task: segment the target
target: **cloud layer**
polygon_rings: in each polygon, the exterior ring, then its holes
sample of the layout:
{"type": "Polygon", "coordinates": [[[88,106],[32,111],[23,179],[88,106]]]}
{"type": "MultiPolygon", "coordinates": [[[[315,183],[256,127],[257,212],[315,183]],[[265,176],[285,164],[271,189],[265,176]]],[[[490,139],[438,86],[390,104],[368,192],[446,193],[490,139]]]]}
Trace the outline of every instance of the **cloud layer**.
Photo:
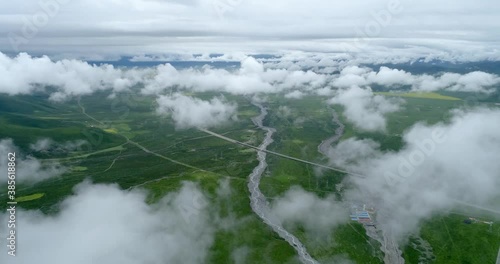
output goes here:
{"type": "Polygon", "coordinates": [[[402,102],[400,99],[388,98],[378,95],[374,95],[370,89],[363,89],[357,86],[352,86],[351,88],[344,90],[339,90],[336,96],[329,100],[329,103],[342,105],[345,109],[343,113],[349,121],[353,123],[358,128],[367,131],[379,131],[384,132],[386,128],[386,114],[398,111],[402,102]]]}
{"type": "Polygon", "coordinates": [[[0,86],[0,93],[4,93],[12,95],[19,94],[29,94],[37,91],[44,90],[48,87],[53,87],[58,91],[51,93],[51,99],[56,100],[63,100],[69,96],[86,95],[90,94],[98,90],[107,89],[112,89],[121,90],[134,84],[134,81],[123,76],[123,72],[110,65],[106,65],[101,67],[94,66],[82,61],[76,60],[51,61],[48,57],[35,58],[23,53],[14,58],[10,58],[0,52],[0,78],[4,80],[0,86]]]}
{"type": "Polygon", "coordinates": [[[12,58],[0,52],[0,75],[5,81],[0,86],[0,92],[8,95],[27,94],[43,91],[49,93],[51,100],[58,101],[77,96],[88,95],[101,90],[106,90],[116,93],[133,89],[141,89],[142,94],[153,95],[169,93],[174,89],[200,92],[217,91],[240,95],[251,95],[259,93],[284,93],[287,98],[300,98],[308,94],[331,95],[335,89],[344,89],[353,86],[367,88],[373,85],[379,85],[389,89],[397,90],[410,88],[415,91],[431,91],[444,90],[487,93],[496,90],[500,82],[500,77],[494,74],[477,71],[472,71],[466,74],[444,73],[416,75],[397,69],[382,67],[377,71],[352,65],[356,61],[346,62],[347,58],[325,59],[324,55],[311,58],[299,53],[277,59],[268,59],[263,62],[251,57],[240,55],[241,65],[239,69],[214,68],[207,66],[196,68],[177,69],[169,63],[147,68],[116,68],[110,65],[95,66],[80,60],[65,60],[54,61],[47,57],[32,57],[24,53],[12,58]],[[288,61],[294,58],[301,60],[288,61]]]}
{"type": "Polygon", "coordinates": [[[333,81],[333,85],[337,87],[349,87],[353,85],[362,86],[367,86],[375,84],[383,86],[388,89],[393,89],[395,90],[408,87],[415,91],[423,91],[421,92],[444,90],[468,92],[490,92],[495,90],[500,83],[500,77],[494,74],[478,71],[473,71],[467,74],[447,73],[438,73],[435,75],[414,75],[405,71],[386,67],[380,67],[379,71],[374,71],[368,68],[361,68],[357,66],[348,66],[342,70],[339,76],[333,81]]]}
{"type": "Polygon", "coordinates": [[[206,128],[215,126],[226,123],[230,120],[237,120],[237,105],[235,104],[226,103],[224,98],[214,98],[209,101],[205,101],[200,99],[182,95],[180,94],[175,94],[171,96],[161,96],[157,99],[158,107],[157,112],[160,114],[170,114],[178,129],[195,128],[206,128]]]}
{"type": "Polygon", "coordinates": [[[308,50],[328,52],[342,51],[347,46],[354,51],[362,47],[366,50],[374,51],[368,47],[383,39],[385,48],[379,51],[389,55],[388,47],[407,47],[397,53],[399,57],[406,57],[415,46],[420,49],[420,54],[429,54],[455,56],[468,56],[499,57],[493,52],[499,47],[496,32],[498,25],[496,18],[500,8],[498,3],[485,0],[474,1],[442,1],[438,3],[428,0],[419,1],[377,0],[368,2],[360,0],[338,3],[315,0],[306,3],[298,0],[278,0],[270,4],[265,0],[245,1],[210,0],[188,1],[148,1],[138,0],[116,1],[78,0],[67,1],[45,0],[40,3],[26,0],[3,5],[4,14],[0,14],[1,34],[8,37],[2,38],[0,45],[9,51],[13,51],[12,42],[21,50],[93,56],[114,56],[125,53],[134,55],[177,51],[206,52],[247,51],[262,52],[290,50],[308,50]],[[86,10],[86,16],[82,15],[81,10],[86,10]]]}
{"type": "Polygon", "coordinates": [[[500,207],[493,201],[499,197],[498,190],[500,186],[500,166],[498,162],[500,155],[500,110],[478,109],[471,112],[456,111],[450,123],[440,123],[432,126],[420,123],[415,125],[404,134],[405,147],[397,152],[381,152],[378,148],[378,144],[369,140],[347,140],[335,147],[330,154],[332,163],[345,167],[366,176],[366,178],[349,178],[356,188],[347,194],[348,199],[361,200],[374,203],[378,210],[380,225],[394,234],[398,238],[404,238],[408,233],[416,231],[421,221],[465,203],[487,207],[500,212],[500,207]]]}
{"type": "MultiPolygon", "coordinates": [[[[204,263],[214,239],[214,228],[211,224],[206,198],[194,183],[185,183],[179,191],[168,194],[156,205],[145,204],[146,194],[139,191],[122,191],[115,185],[96,185],[86,182],[76,186],[74,195],[65,199],[60,206],[61,211],[57,215],[48,216],[35,211],[17,211],[19,230],[18,236],[19,254],[14,258],[4,254],[0,255],[2,263],[35,263],[45,264],[54,263],[54,258],[59,263],[73,263],[77,264],[100,263],[120,264],[127,263],[178,263],[199,264],[204,263]]],[[[6,213],[1,213],[0,219],[6,219],[6,213]]]]}
{"type": "Polygon", "coordinates": [[[293,187],[282,196],[274,199],[271,205],[271,213],[286,225],[297,227],[303,227],[310,236],[317,238],[327,236],[333,231],[333,228],[348,221],[349,212],[344,205],[340,202],[336,200],[332,195],[322,199],[313,194],[305,191],[299,187],[293,187]]]}
{"type": "Polygon", "coordinates": [[[67,152],[76,150],[80,148],[85,144],[88,142],[84,140],[82,140],[68,141],[63,143],[59,143],[49,138],[41,138],[34,143],[30,145],[30,149],[36,152],[52,152],[65,153],[67,152]]]}
{"type": "MultiPolygon", "coordinates": [[[[67,170],[56,163],[41,164],[43,163],[34,157],[24,155],[11,139],[0,139],[0,154],[2,157],[7,157],[8,153],[16,153],[16,182],[21,183],[31,184],[62,175],[67,170]]],[[[8,167],[8,160],[5,158],[0,161],[0,170],[6,172],[8,167]]],[[[2,180],[2,184],[7,182],[2,180]]]]}

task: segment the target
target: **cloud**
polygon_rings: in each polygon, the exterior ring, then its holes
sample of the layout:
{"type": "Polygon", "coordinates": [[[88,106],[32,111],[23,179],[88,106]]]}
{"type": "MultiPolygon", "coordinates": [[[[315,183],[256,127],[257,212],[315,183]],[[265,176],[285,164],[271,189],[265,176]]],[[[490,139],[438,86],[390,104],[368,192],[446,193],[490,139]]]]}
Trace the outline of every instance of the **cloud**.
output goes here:
{"type": "Polygon", "coordinates": [[[242,63],[241,67],[238,71],[234,72],[224,69],[216,69],[208,67],[204,67],[201,69],[194,69],[178,70],[169,64],[161,65],[157,67],[155,76],[149,80],[145,80],[145,86],[142,92],[146,94],[157,94],[176,86],[184,89],[198,91],[224,91],[235,94],[251,94],[261,92],[274,92],[275,90],[271,84],[262,80],[263,66],[254,59],[246,58],[242,63]]]}
{"type": "Polygon", "coordinates": [[[55,89],[51,94],[51,99],[57,101],[64,100],[70,96],[87,95],[99,90],[108,89],[122,90],[127,88],[134,84],[134,81],[124,76],[123,71],[116,69],[110,65],[106,65],[98,67],[79,60],[69,60],[53,61],[45,56],[39,58],[35,58],[23,53],[14,58],[10,58],[0,52],[0,78],[5,81],[0,84],[0,93],[5,93],[10,95],[25,94],[30,94],[36,91],[44,91],[48,86],[55,89]]]}
{"type": "Polygon", "coordinates": [[[420,92],[445,90],[467,92],[479,92],[488,93],[493,91],[497,88],[495,86],[500,84],[500,77],[494,74],[478,71],[470,72],[465,74],[449,73],[446,72],[433,75],[424,74],[420,75],[414,75],[403,70],[393,69],[383,66],[377,72],[367,68],[361,68],[357,66],[346,66],[332,82],[332,86],[342,88],[347,88],[353,86],[365,87],[374,84],[380,85],[386,88],[396,90],[409,86],[414,91],[420,92]]]}
{"type": "Polygon", "coordinates": [[[297,90],[286,94],[285,95],[284,97],[288,99],[299,99],[303,98],[306,94],[303,92],[297,90]]]}
{"type": "Polygon", "coordinates": [[[185,129],[195,127],[200,127],[204,128],[211,127],[223,124],[231,120],[237,120],[237,104],[226,103],[224,98],[214,98],[209,101],[205,101],[200,99],[179,94],[175,94],[171,96],[161,96],[157,99],[158,107],[157,112],[160,114],[170,114],[178,129],[185,129]]]}
{"type": "MultiPolygon", "coordinates": [[[[2,139],[0,142],[0,154],[2,157],[7,157],[9,153],[15,153],[16,157],[16,182],[28,184],[33,184],[53,177],[57,177],[63,174],[66,170],[65,168],[54,162],[48,163],[43,163],[34,157],[28,156],[24,156],[20,149],[14,145],[13,139],[2,139]]],[[[0,170],[6,172],[8,167],[8,160],[5,158],[0,161],[0,170]]],[[[0,183],[1,184],[7,183],[5,181],[0,183]]]]}
{"type": "Polygon", "coordinates": [[[342,105],[345,109],[344,114],[348,120],[354,124],[357,128],[368,131],[385,131],[387,122],[385,116],[386,114],[398,111],[400,108],[401,101],[397,99],[388,99],[382,96],[374,95],[371,89],[363,89],[357,86],[354,86],[346,90],[339,90],[336,96],[329,100],[329,103],[342,105]]]}
{"type": "Polygon", "coordinates": [[[367,80],[362,75],[366,73],[370,69],[362,68],[361,68],[357,66],[348,66],[343,69],[340,73],[340,74],[332,83],[333,86],[343,88],[348,88],[352,86],[364,86],[368,84],[367,80]]]}
{"type": "Polygon", "coordinates": [[[278,117],[283,118],[290,118],[288,117],[292,116],[293,111],[289,107],[285,105],[286,106],[279,106],[277,111],[276,114],[278,117]]]}
{"type": "MultiPolygon", "coordinates": [[[[283,93],[292,98],[300,98],[303,93],[315,93],[319,95],[332,95],[332,88],[348,88],[352,86],[367,87],[373,84],[381,85],[394,90],[409,86],[416,91],[430,91],[445,90],[475,92],[492,92],[500,82],[500,77],[494,74],[476,71],[464,74],[444,73],[433,75],[415,75],[401,70],[381,67],[378,72],[365,67],[346,65],[357,61],[339,55],[319,54],[312,55],[299,53],[285,54],[278,58],[264,59],[258,60],[252,57],[241,55],[233,56],[241,60],[241,67],[237,69],[215,68],[206,65],[200,68],[177,69],[169,63],[154,67],[142,68],[116,68],[107,64],[96,66],[80,60],[67,60],[54,61],[47,57],[32,57],[23,52],[13,59],[0,52],[0,75],[6,81],[0,85],[0,92],[8,95],[31,94],[38,92],[48,93],[52,101],[61,101],[73,97],[93,94],[97,91],[107,90],[114,94],[136,87],[141,87],[141,94],[154,95],[169,93],[174,89],[198,92],[215,91],[241,95],[253,95],[259,93],[283,93]],[[335,60],[330,59],[329,64],[335,63],[341,70],[338,75],[317,66],[325,63],[327,56],[336,56],[335,60]]],[[[223,55],[219,57],[233,58],[232,55],[223,55]]]]}
{"type": "Polygon", "coordinates": [[[30,145],[30,149],[36,152],[49,152],[47,151],[56,152],[66,152],[73,151],[78,149],[82,146],[88,142],[84,140],[81,140],[69,141],[62,143],[58,143],[53,140],[49,138],[43,138],[38,140],[34,143],[30,145]]]}
{"type": "Polygon", "coordinates": [[[477,71],[462,75],[453,73],[445,73],[437,77],[426,75],[418,77],[414,86],[414,90],[433,91],[444,89],[453,91],[472,92],[478,92],[489,93],[496,89],[494,86],[500,84],[500,77],[494,74],[477,71]]]}
{"type": "Polygon", "coordinates": [[[330,196],[323,198],[318,198],[315,194],[307,192],[299,187],[293,187],[284,194],[284,195],[273,200],[271,207],[271,212],[276,218],[280,220],[286,225],[290,225],[296,227],[303,227],[310,236],[317,237],[322,237],[331,233],[335,227],[348,221],[349,214],[347,209],[343,206],[341,202],[337,201],[334,196],[330,196]]]}
{"type": "Polygon", "coordinates": [[[371,71],[367,78],[369,83],[375,83],[380,85],[391,86],[397,85],[398,86],[402,86],[411,84],[413,76],[409,73],[402,70],[395,69],[391,69],[387,67],[380,67],[379,72],[376,73],[371,71]]]}
{"type": "MultiPolygon", "coordinates": [[[[209,250],[213,243],[215,229],[210,218],[209,205],[205,196],[194,183],[185,182],[179,191],[170,193],[156,204],[150,205],[145,202],[146,194],[138,190],[128,191],[120,190],[117,185],[96,185],[86,182],[75,187],[75,194],[65,199],[60,206],[60,212],[54,215],[44,215],[37,211],[17,210],[19,252],[15,258],[1,253],[0,258],[3,263],[34,263],[47,264],[56,262],[80,264],[97,263],[123,264],[132,263],[185,263],[190,264],[205,263],[209,250]]],[[[0,219],[5,220],[7,214],[1,213],[0,219]]]]}
{"type": "Polygon", "coordinates": [[[413,49],[419,48],[419,53],[430,57],[473,58],[498,58],[498,40],[495,35],[498,24],[495,19],[500,7],[497,3],[485,0],[480,0],[473,3],[462,0],[453,2],[453,8],[448,1],[438,3],[428,0],[413,2],[376,0],[368,2],[359,0],[340,3],[332,3],[319,0],[311,0],[308,6],[297,0],[290,1],[278,0],[271,5],[267,1],[257,0],[250,2],[177,1],[149,1],[135,0],[119,1],[71,0],[48,12],[45,4],[57,2],[48,0],[41,3],[26,0],[2,6],[8,15],[2,16],[0,34],[11,37],[0,39],[0,45],[8,52],[13,51],[12,42],[21,42],[20,49],[35,52],[50,52],[54,54],[68,54],[92,56],[107,56],[121,54],[135,55],[171,51],[188,51],[202,53],[236,51],[249,51],[258,52],[292,50],[318,51],[334,53],[350,48],[347,52],[359,51],[358,46],[366,47],[366,58],[377,51],[384,57],[388,55],[404,59],[410,56],[413,49]],[[366,26],[381,20],[376,18],[377,14],[388,12],[388,4],[397,4],[399,12],[392,12],[389,19],[374,25],[380,29],[379,33],[366,36],[366,26]],[[222,20],[216,8],[217,4],[227,7],[222,20]],[[23,33],[23,28],[28,28],[36,32],[34,37],[23,33]],[[382,41],[386,49],[372,49],[378,44],[382,41]],[[39,22],[34,18],[46,16],[46,21],[39,22]],[[90,16],[82,16],[81,10],[86,10],[90,16]],[[430,23],[420,23],[423,16],[430,23]],[[468,11],[465,17],[462,10],[468,11]]]}
{"type": "Polygon", "coordinates": [[[477,109],[469,112],[455,111],[451,122],[432,125],[418,123],[404,133],[404,147],[396,152],[381,152],[378,144],[369,140],[360,140],[352,139],[341,143],[330,152],[331,162],[366,176],[366,178],[350,178],[349,182],[357,188],[346,193],[346,199],[363,200],[374,205],[378,210],[378,222],[381,227],[391,232],[398,239],[404,239],[409,233],[417,231],[420,223],[424,220],[466,203],[492,209],[500,213],[500,208],[495,201],[499,197],[500,179],[499,175],[500,145],[500,122],[492,122],[492,120],[500,120],[500,110],[477,109]]]}
{"type": "Polygon", "coordinates": [[[259,93],[276,93],[296,88],[302,88],[313,89],[322,87],[327,81],[329,76],[315,73],[311,71],[276,69],[265,68],[264,64],[251,57],[246,57],[241,62],[241,67],[237,70],[233,71],[226,69],[217,69],[206,66],[200,69],[194,69],[178,70],[169,64],[161,65],[156,68],[156,73],[154,77],[145,81],[145,88],[141,91],[145,94],[157,94],[175,87],[202,92],[207,91],[222,91],[239,95],[247,95],[259,93]]]}
{"type": "Polygon", "coordinates": [[[251,250],[249,247],[245,246],[237,248],[231,253],[231,257],[234,263],[237,264],[243,264],[248,263],[247,260],[248,257],[251,252],[251,250]]]}

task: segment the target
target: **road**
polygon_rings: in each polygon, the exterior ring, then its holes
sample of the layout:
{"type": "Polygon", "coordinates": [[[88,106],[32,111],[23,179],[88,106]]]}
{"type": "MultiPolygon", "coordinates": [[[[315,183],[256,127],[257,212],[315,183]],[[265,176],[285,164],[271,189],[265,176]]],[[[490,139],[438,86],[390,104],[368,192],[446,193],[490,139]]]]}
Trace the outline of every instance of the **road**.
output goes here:
{"type": "Polygon", "coordinates": [[[307,164],[339,172],[351,175],[352,176],[362,177],[365,178],[362,175],[347,171],[342,169],[336,168],[329,166],[320,164],[305,160],[282,154],[277,152],[271,151],[261,147],[257,147],[252,145],[235,140],[227,137],[206,129],[200,128],[198,129],[201,131],[207,133],[224,140],[232,143],[241,145],[245,147],[254,149],[270,154],[284,158],[307,164]]]}
{"type": "MultiPolygon", "coordinates": [[[[176,164],[189,168],[206,172],[210,172],[209,171],[196,167],[192,165],[188,164],[172,159],[148,149],[139,143],[132,140],[123,134],[118,133],[116,134],[124,138],[127,142],[122,145],[129,144],[134,145],[143,151],[149,154],[151,154],[158,157],[176,164]]],[[[78,104],[81,110],[82,114],[86,116],[90,119],[104,126],[106,125],[104,122],[100,121],[87,113],[84,106],[81,103],[81,101],[79,97],[78,100],[78,104]]]]}

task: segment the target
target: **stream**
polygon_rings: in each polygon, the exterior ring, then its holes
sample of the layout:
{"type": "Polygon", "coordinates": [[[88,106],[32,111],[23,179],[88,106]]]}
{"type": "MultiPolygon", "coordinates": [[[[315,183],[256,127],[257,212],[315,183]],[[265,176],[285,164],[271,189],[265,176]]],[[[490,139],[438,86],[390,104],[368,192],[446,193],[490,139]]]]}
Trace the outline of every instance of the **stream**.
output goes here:
{"type": "MultiPolygon", "coordinates": [[[[366,231],[368,236],[377,241],[381,244],[381,250],[385,255],[384,259],[384,263],[391,264],[404,264],[405,262],[403,258],[401,257],[402,253],[398,245],[391,236],[382,230],[377,229],[372,226],[365,226],[366,231]]],[[[333,143],[337,142],[343,135],[345,129],[345,125],[340,122],[338,113],[333,110],[333,123],[339,127],[335,130],[335,134],[331,137],[321,142],[321,143],[318,147],[318,152],[328,157],[329,151],[333,143]]]]}
{"type": "Polygon", "coordinates": [[[248,188],[249,188],[251,195],[251,208],[262,220],[266,224],[275,232],[292,246],[297,252],[302,263],[307,264],[318,264],[318,262],[311,257],[304,246],[297,237],[287,231],[282,225],[280,220],[272,216],[269,205],[266,198],[262,193],[259,187],[260,181],[263,173],[266,169],[268,165],[266,161],[267,153],[261,150],[266,150],[268,146],[274,142],[272,138],[273,134],[277,131],[273,128],[267,127],[263,125],[263,121],[268,113],[266,108],[260,104],[256,103],[252,103],[256,106],[260,108],[261,112],[259,116],[252,118],[253,123],[261,129],[265,131],[266,135],[262,143],[259,147],[260,151],[257,152],[259,164],[254,169],[249,178],[248,188]]]}

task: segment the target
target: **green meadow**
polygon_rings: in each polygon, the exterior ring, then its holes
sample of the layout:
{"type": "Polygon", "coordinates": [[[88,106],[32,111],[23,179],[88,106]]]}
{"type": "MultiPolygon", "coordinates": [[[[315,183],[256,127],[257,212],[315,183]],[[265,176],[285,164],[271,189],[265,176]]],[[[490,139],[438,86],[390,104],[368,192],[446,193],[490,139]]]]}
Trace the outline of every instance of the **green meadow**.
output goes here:
{"type": "MultiPolygon", "coordinates": [[[[231,253],[238,249],[248,248],[248,263],[299,263],[293,248],[280,238],[251,211],[247,178],[257,164],[256,151],[237,146],[194,129],[178,130],[169,116],[158,116],[155,112],[155,97],[129,95],[107,100],[108,94],[103,92],[61,103],[49,102],[45,96],[0,96],[0,138],[12,138],[23,153],[36,157],[44,163],[57,162],[68,169],[61,177],[53,178],[34,184],[17,184],[17,205],[24,209],[40,210],[49,215],[59,213],[58,204],[73,193],[73,187],[85,180],[103,184],[116,183],[124,190],[138,188],[148,190],[148,203],[155,203],[170,192],[179,190],[183,181],[198,182],[220,215],[234,215],[238,221],[232,230],[219,230],[210,252],[209,263],[231,263],[231,253]],[[50,138],[57,142],[85,140],[86,144],[68,153],[39,153],[31,151],[29,146],[41,138],[50,138]],[[221,181],[229,181],[232,191],[227,201],[217,196],[217,189],[221,181]]],[[[264,124],[276,128],[275,141],[268,149],[291,156],[319,163],[328,162],[316,149],[321,141],[331,136],[336,128],[332,121],[332,110],[337,111],[346,128],[342,141],[351,137],[370,138],[381,143],[383,150],[398,150],[403,147],[402,134],[418,121],[433,124],[448,120],[450,109],[464,107],[464,100],[459,95],[417,94],[394,94],[378,93],[385,96],[402,96],[406,101],[401,111],[390,114],[386,133],[361,133],[343,117],[341,107],[327,105],[325,97],[307,96],[299,100],[285,100],[282,95],[272,95],[268,97],[269,114],[264,124]]],[[[466,225],[462,223],[463,216],[444,214],[424,222],[419,235],[431,245],[436,258],[428,263],[493,263],[491,257],[497,253],[500,240],[498,221],[491,228],[483,225],[466,225]]],[[[270,200],[281,195],[293,186],[298,186],[321,197],[333,194],[340,200],[343,194],[335,188],[346,176],[341,173],[326,171],[319,172],[312,166],[268,155],[269,166],[262,179],[261,189],[270,200]]],[[[384,263],[379,243],[368,238],[362,226],[356,223],[340,225],[329,235],[331,239],[320,245],[307,236],[303,228],[295,227],[291,231],[303,241],[311,254],[320,261],[329,262],[332,255],[343,255],[358,263],[384,263]]],[[[265,135],[249,119],[259,114],[259,109],[251,104],[248,98],[225,94],[226,100],[238,103],[238,120],[212,130],[233,139],[258,145],[265,135]]],[[[409,242],[404,248],[404,256],[408,263],[418,263],[421,252],[409,242]]],[[[6,209],[6,191],[0,191],[0,209],[6,209]]],[[[220,93],[196,93],[197,98],[212,98],[220,93]]]]}

